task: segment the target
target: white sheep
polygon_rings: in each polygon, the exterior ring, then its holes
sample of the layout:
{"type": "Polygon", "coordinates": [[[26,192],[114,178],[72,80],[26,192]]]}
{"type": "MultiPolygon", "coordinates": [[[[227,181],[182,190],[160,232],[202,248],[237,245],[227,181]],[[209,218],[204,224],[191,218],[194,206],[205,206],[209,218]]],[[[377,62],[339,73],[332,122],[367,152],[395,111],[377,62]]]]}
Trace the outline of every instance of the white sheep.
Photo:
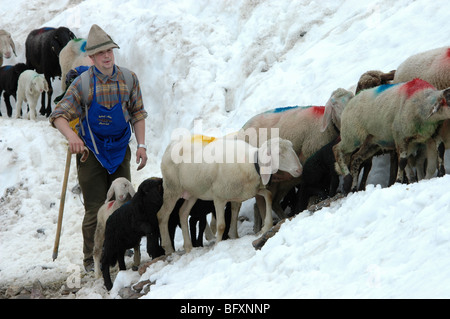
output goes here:
{"type": "MultiPolygon", "coordinates": [[[[279,129],[275,131],[281,138],[286,139],[292,142],[294,151],[300,156],[300,160],[302,164],[312,155],[322,147],[338,137],[340,126],[340,115],[350,99],[355,95],[351,92],[341,88],[337,88],[331,95],[325,106],[289,107],[274,109],[257,115],[250,119],[242,128],[238,135],[238,139],[244,139],[252,145],[257,147],[262,145],[266,139],[264,134],[267,130],[267,139],[271,138],[272,129],[279,129]],[[253,129],[256,130],[257,139],[248,138],[253,129]]],[[[272,208],[280,219],[286,217],[280,203],[281,201],[292,188],[300,182],[301,176],[300,177],[275,183],[271,182],[268,188],[273,195],[272,208]]],[[[265,218],[266,214],[264,203],[261,197],[257,195],[256,200],[254,219],[255,220],[254,231],[257,232],[261,229],[261,221],[265,218]]]]}
{"type": "Polygon", "coordinates": [[[45,79],[44,75],[40,74],[33,70],[27,70],[22,72],[18,80],[17,96],[16,111],[16,118],[19,118],[21,114],[22,104],[24,100],[28,104],[29,110],[27,118],[34,120],[36,119],[36,107],[39,97],[45,90],[46,93],[49,89],[48,83],[45,79]]]}
{"type": "Polygon", "coordinates": [[[393,150],[397,152],[399,166],[397,176],[397,181],[402,183],[404,170],[409,156],[415,152],[420,144],[425,142],[432,137],[438,127],[440,121],[450,118],[450,109],[448,105],[450,101],[450,89],[438,91],[427,82],[420,79],[416,79],[410,82],[399,84],[383,85],[375,88],[362,91],[351,100],[343,111],[341,121],[341,142],[334,147],[334,151],[336,159],[336,169],[341,175],[345,175],[344,182],[344,191],[356,190],[357,178],[360,164],[380,151],[393,150]]]}
{"type": "Polygon", "coordinates": [[[3,56],[7,59],[11,58],[13,52],[15,56],[17,56],[15,50],[15,45],[10,33],[4,30],[0,30],[0,67],[3,63],[3,56]]]}
{"type": "MultiPolygon", "coordinates": [[[[416,54],[406,59],[397,69],[393,82],[396,83],[411,81],[415,78],[419,78],[426,81],[438,89],[442,90],[450,87],[450,47],[446,46],[416,54]]],[[[437,147],[434,138],[428,141],[425,149],[421,152],[416,160],[418,162],[416,166],[418,178],[431,178],[438,168],[438,176],[445,174],[445,169],[443,164],[444,150],[450,148],[450,121],[445,121],[439,130],[436,141],[440,143],[442,141],[441,151],[438,155],[435,151],[437,147]],[[423,172],[424,165],[422,165],[425,161],[425,156],[427,160],[426,172],[423,172]]]]}
{"type": "Polygon", "coordinates": [[[94,64],[91,59],[86,53],[85,47],[87,40],[82,38],[76,38],[69,41],[65,47],[61,51],[59,57],[59,61],[61,69],[61,86],[63,93],[66,89],[66,76],[69,71],[79,66],[89,66],[94,64]]]}
{"type": "MultiPolygon", "coordinates": [[[[161,235],[161,242],[166,254],[173,252],[168,231],[168,223],[169,217],[179,197],[186,199],[180,210],[180,222],[183,235],[185,252],[189,252],[192,248],[187,222],[190,211],[197,199],[208,200],[213,200],[217,218],[217,241],[221,241],[225,228],[224,209],[227,202],[231,202],[232,214],[229,236],[237,238],[237,219],[240,207],[242,202],[251,198],[258,194],[264,197],[267,207],[271,208],[271,195],[269,190],[265,188],[272,174],[280,168],[297,178],[301,173],[302,167],[298,158],[292,148],[292,143],[286,140],[275,138],[265,142],[260,148],[253,147],[244,141],[233,138],[207,138],[202,135],[184,136],[184,137],[169,144],[162,158],[161,166],[164,194],[163,205],[157,214],[161,235]]],[[[269,230],[273,223],[271,214],[267,214],[263,230],[269,230]]]]}
{"type": "MultiPolygon", "coordinates": [[[[100,278],[101,274],[100,263],[105,233],[105,227],[108,217],[116,210],[134,196],[135,191],[129,180],[123,177],[119,177],[113,181],[107,193],[107,197],[104,204],[100,208],[97,215],[97,224],[94,239],[94,248],[93,253],[94,257],[94,273],[96,278],[100,278]],[[115,200],[111,200],[114,196],[115,200]]],[[[139,247],[134,247],[134,265],[135,267],[139,266],[140,258],[140,251],[139,247]]]]}

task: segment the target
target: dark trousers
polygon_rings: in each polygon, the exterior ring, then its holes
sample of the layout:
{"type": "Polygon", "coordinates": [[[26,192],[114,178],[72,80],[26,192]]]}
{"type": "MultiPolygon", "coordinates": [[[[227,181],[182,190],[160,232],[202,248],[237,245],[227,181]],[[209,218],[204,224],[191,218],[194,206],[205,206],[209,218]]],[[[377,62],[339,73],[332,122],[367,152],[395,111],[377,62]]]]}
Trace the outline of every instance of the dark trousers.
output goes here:
{"type": "Polygon", "coordinates": [[[111,176],[108,172],[100,163],[93,152],[90,153],[85,163],[80,162],[81,154],[77,154],[77,162],[78,180],[80,185],[84,200],[85,213],[82,225],[83,240],[84,266],[86,266],[93,262],[94,237],[97,221],[97,214],[100,207],[105,203],[107,192],[111,185],[112,181],[119,177],[124,177],[131,181],[130,163],[131,157],[131,151],[128,145],[124,160],[115,172],[111,176]]]}

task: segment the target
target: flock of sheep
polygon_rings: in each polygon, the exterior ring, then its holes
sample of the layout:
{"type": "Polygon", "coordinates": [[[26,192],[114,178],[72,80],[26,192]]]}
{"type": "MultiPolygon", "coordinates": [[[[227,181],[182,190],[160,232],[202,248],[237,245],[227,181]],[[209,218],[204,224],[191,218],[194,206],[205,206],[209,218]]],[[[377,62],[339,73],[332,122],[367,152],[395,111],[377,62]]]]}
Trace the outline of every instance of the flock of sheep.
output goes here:
{"type": "Polygon", "coordinates": [[[379,71],[369,71],[362,75],[357,87],[357,94],[340,88],[334,91],[325,106],[289,107],[271,110],[257,115],[250,119],[238,133],[220,138],[200,136],[184,136],[181,141],[173,141],[168,145],[161,162],[162,179],[154,178],[145,181],[139,186],[146,195],[132,198],[133,206],[121,206],[106,222],[101,268],[107,290],[113,287],[108,268],[118,261],[120,269],[125,269],[124,259],[125,250],[139,244],[140,236],[147,236],[147,253],[154,258],[174,251],[173,238],[175,226],[181,225],[185,252],[191,251],[195,228],[191,228],[190,237],[187,225],[189,215],[204,216],[211,212],[216,215],[216,242],[228,237],[237,238],[237,218],[241,203],[255,196],[255,231],[267,231],[272,225],[272,209],[281,218],[287,217],[284,211],[287,205],[291,205],[291,214],[296,214],[307,208],[310,197],[326,198],[335,195],[339,184],[339,175],[343,175],[343,193],[357,190],[360,170],[364,168],[364,175],[358,188],[363,190],[373,156],[385,153],[391,153],[391,172],[390,183],[405,181],[405,173],[408,182],[446,173],[443,164],[444,150],[450,147],[448,126],[450,119],[450,47],[444,47],[412,56],[399,66],[397,70],[386,73],[379,71]],[[215,149],[217,158],[225,158],[231,153],[232,162],[179,161],[179,157],[190,158],[207,149],[215,149]],[[271,128],[277,128],[278,136],[267,135],[266,139],[250,139],[248,130],[272,132],[271,128]],[[118,230],[131,215],[140,223],[128,222],[129,232],[138,235],[133,241],[125,244],[128,232],[118,230]],[[273,157],[270,151],[273,143],[280,157],[273,157]],[[195,206],[200,202],[210,202],[209,206],[195,206]],[[231,203],[231,213],[224,207],[231,203]],[[231,216],[226,223],[226,210],[231,216]],[[182,148],[183,142],[191,147],[182,148]],[[142,208],[136,208],[139,202],[142,208]]]}
{"type": "MultiPolygon", "coordinates": [[[[161,167],[162,178],[150,178],[144,181],[135,192],[129,181],[121,179],[114,181],[104,205],[99,211],[94,253],[95,273],[98,278],[102,272],[107,290],[113,288],[108,268],[119,262],[119,269],[125,269],[124,256],[127,249],[135,248],[134,266],[138,267],[140,260],[139,244],[142,236],[147,236],[147,252],[153,258],[173,252],[175,228],[179,225],[182,230],[185,251],[189,252],[198,242],[195,223],[200,222],[199,235],[216,233],[216,242],[229,237],[237,238],[237,219],[242,201],[255,198],[255,232],[268,230],[273,226],[272,209],[280,219],[288,217],[284,210],[290,205],[290,216],[305,210],[312,197],[321,200],[335,195],[339,185],[339,175],[343,176],[342,191],[346,193],[364,188],[373,157],[385,153],[391,153],[389,186],[395,182],[411,182],[445,174],[444,161],[445,150],[450,147],[450,46],[415,54],[403,62],[396,70],[386,73],[379,71],[368,71],[360,77],[355,93],[339,88],[332,93],[325,106],[288,107],[271,110],[254,116],[236,134],[219,138],[200,136],[186,136],[169,144],[162,158],[161,167]],[[211,150],[224,161],[179,161],[211,150]],[[254,139],[247,134],[250,130],[260,136],[259,131],[273,132],[275,128],[278,136],[254,139]],[[205,222],[208,213],[214,213],[211,226],[205,222]],[[364,173],[360,180],[359,175],[362,168],[364,173]],[[190,145],[186,149],[179,145],[190,145]]],[[[27,63],[0,67],[0,95],[3,90],[9,117],[11,113],[9,95],[17,96],[18,107],[16,116],[20,116],[21,100],[27,101],[31,111],[31,118],[35,118],[36,97],[42,93],[41,115],[50,115],[51,77],[64,75],[75,66],[90,64],[84,53],[85,40],[76,38],[69,29],[62,27],[34,30],[27,39],[26,50],[27,63]],[[45,108],[44,93],[48,93],[48,104],[45,108]]],[[[0,31],[0,53],[6,58],[11,57],[14,45],[8,32],[0,31]]]]}

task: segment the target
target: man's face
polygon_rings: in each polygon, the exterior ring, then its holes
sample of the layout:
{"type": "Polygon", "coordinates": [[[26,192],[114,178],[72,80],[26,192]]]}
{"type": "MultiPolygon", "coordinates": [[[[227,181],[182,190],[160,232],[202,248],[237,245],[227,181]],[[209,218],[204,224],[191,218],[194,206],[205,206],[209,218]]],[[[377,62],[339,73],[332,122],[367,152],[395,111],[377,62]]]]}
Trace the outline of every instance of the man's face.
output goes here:
{"type": "Polygon", "coordinates": [[[114,56],[113,49],[108,49],[99,52],[92,56],[90,57],[93,61],[95,66],[103,73],[108,73],[112,72],[115,61],[114,56]]]}

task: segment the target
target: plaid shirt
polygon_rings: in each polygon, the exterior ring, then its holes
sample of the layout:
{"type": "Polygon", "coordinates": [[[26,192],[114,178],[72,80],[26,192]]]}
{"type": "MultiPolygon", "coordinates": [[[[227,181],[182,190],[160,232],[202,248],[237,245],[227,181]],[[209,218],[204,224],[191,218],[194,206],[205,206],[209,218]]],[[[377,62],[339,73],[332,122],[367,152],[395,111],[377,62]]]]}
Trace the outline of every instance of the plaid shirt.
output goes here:
{"type": "MultiPolygon", "coordinates": [[[[115,66],[112,76],[104,75],[96,68],[92,66],[85,72],[89,72],[90,86],[88,101],[92,101],[93,95],[93,76],[96,75],[96,99],[98,103],[106,107],[110,108],[119,103],[119,99],[117,87],[117,82],[119,80],[120,96],[126,121],[130,120],[132,125],[139,120],[145,119],[148,115],[144,108],[138,79],[135,73],[131,71],[134,84],[130,95],[123,75],[119,67],[115,66]]],[[[82,114],[81,97],[82,93],[81,77],[77,77],[72,83],[65,94],[63,98],[56,106],[49,119],[50,123],[54,126],[53,121],[59,117],[64,117],[68,122],[80,118],[82,114]]]]}

